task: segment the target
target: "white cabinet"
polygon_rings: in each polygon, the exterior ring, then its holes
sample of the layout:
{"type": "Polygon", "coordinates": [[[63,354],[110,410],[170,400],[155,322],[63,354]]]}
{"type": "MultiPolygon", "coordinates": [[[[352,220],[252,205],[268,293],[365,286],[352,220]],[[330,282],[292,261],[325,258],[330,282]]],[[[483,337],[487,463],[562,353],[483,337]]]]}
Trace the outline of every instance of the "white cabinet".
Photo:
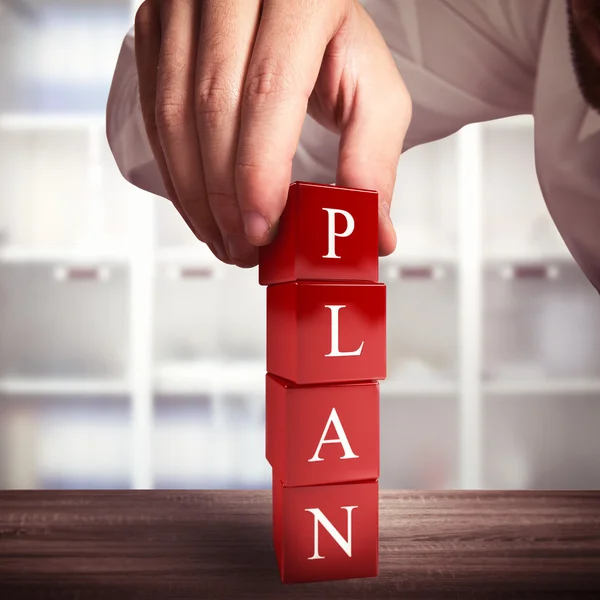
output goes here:
{"type": "Polygon", "coordinates": [[[128,270],[123,266],[106,265],[87,267],[56,263],[56,265],[41,264],[0,264],[0,295],[2,308],[0,312],[0,376],[5,378],[80,379],[125,380],[128,374],[129,351],[128,270]]]}
{"type": "Polygon", "coordinates": [[[427,389],[411,393],[407,388],[395,393],[383,393],[380,401],[381,421],[380,441],[381,463],[380,489],[455,489],[461,486],[459,458],[459,417],[456,395],[450,393],[436,394],[427,389]]]}
{"type": "Polygon", "coordinates": [[[555,488],[574,489],[600,489],[600,465],[597,457],[600,452],[600,438],[597,433],[600,420],[600,386],[593,392],[571,392],[567,390],[557,393],[533,393],[495,394],[486,398],[484,450],[485,487],[493,489],[551,489],[555,488]]]}
{"type": "Polygon", "coordinates": [[[239,395],[212,394],[205,396],[170,397],[158,396],[156,403],[156,422],[153,438],[154,467],[153,472],[155,488],[224,488],[265,489],[271,485],[271,469],[265,458],[264,413],[264,395],[244,393],[239,395]]]}

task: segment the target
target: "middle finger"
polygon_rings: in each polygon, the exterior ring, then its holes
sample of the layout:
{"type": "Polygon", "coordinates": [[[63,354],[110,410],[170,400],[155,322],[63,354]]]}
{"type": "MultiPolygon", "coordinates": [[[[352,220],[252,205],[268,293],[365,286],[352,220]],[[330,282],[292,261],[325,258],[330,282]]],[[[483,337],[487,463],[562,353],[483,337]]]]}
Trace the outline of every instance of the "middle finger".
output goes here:
{"type": "Polygon", "coordinates": [[[240,122],[241,98],[245,75],[251,56],[261,11],[261,0],[206,0],[202,6],[200,37],[196,70],[195,111],[198,136],[200,141],[208,202],[221,233],[230,257],[241,266],[256,265],[258,250],[247,241],[235,189],[235,161],[237,150],[240,122]]]}

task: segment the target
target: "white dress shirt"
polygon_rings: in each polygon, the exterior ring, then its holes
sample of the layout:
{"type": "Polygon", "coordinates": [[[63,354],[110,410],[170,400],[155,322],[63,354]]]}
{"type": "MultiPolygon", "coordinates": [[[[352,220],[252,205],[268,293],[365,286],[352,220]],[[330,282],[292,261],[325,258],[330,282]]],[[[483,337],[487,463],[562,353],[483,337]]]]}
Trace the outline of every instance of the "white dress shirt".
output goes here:
{"type": "MultiPolygon", "coordinates": [[[[362,0],[389,46],[413,100],[413,118],[406,137],[404,149],[446,137],[468,124],[522,114],[532,114],[535,122],[535,156],[537,175],[546,204],[569,250],[595,287],[600,291],[600,115],[587,105],[578,87],[569,46],[566,0],[362,0]]],[[[167,196],[146,136],[139,103],[133,31],[126,36],[117,64],[107,109],[107,136],[116,161],[124,177],[133,184],[156,195],[167,196]]],[[[339,138],[307,117],[293,165],[292,180],[332,183],[335,178],[339,138]]]]}

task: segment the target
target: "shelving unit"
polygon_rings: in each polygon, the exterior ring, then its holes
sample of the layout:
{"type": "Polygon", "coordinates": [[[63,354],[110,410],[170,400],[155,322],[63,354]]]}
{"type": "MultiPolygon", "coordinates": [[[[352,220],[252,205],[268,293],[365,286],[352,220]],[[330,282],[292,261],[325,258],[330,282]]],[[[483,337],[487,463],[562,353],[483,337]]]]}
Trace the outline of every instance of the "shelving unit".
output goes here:
{"type": "MultiPolygon", "coordinates": [[[[43,227],[33,226],[34,212],[14,208],[15,202],[0,195],[0,323],[5,326],[0,344],[0,407],[6,414],[0,433],[8,449],[0,454],[0,487],[66,486],[151,487],[269,487],[269,473],[264,456],[264,290],[258,286],[255,270],[243,271],[221,264],[191,233],[166,199],[152,198],[122,181],[104,139],[104,115],[0,111],[0,135],[13,143],[3,180],[33,208],[43,210],[43,227]],[[62,157],[65,176],[76,182],[59,205],[73,210],[71,227],[47,210],[41,190],[17,179],[21,173],[38,174],[17,161],[42,163],[55,152],[62,157]],[[77,443],[86,446],[79,457],[77,443]]],[[[573,431],[585,417],[571,415],[572,405],[595,416],[593,400],[600,400],[600,318],[581,274],[561,241],[551,234],[551,223],[532,182],[532,119],[526,116],[467,127],[451,138],[409,151],[401,161],[392,214],[399,235],[397,252],[380,260],[381,279],[388,285],[388,379],[382,383],[382,487],[475,488],[498,485],[516,487],[546,480],[535,473],[543,439],[528,444],[515,407],[524,410],[534,424],[545,397],[553,411],[552,428],[573,431]],[[514,425],[515,437],[504,441],[493,428],[493,418],[499,418],[505,433],[514,425]],[[508,172],[515,179],[511,194],[502,195],[508,172]],[[529,464],[518,466],[520,451],[529,464]],[[504,464],[497,448],[508,453],[504,464]]],[[[39,176],[50,183],[56,171],[49,168],[39,176]]],[[[137,4],[130,3],[130,23],[137,4]]]]}
{"type": "MultiPolygon", "coordinates": [[[[131,310],[126,301],[132,296],[135,247],[130,242],[130,218],[120,208],[127,205],[130,191],[111,161],[105,137],[105,116],[101,110],[91,111],[84,98],[79,106],[43,106],[5,94],[0,111],[1,165],[4,192],[0,198],[0,385],[0,436],[4,441],[0,458],[0,487],[128,485],[138,483],[144,462],[132,451],[132,461],[119,450],[141,437],[137,415],[130,421],[129,410],[139,402],[136,375],[140,369],[127,326],[131,310]],[[111,449],[117,450],[117,464],[110,465],[111,449]],[[133,433],[125,436],[119,449],[119,430],[133,433]],[[103,437],[93,434],[103,421],[103,437]]],[[[46,26],[63,28],[62,50],[54,55],[56,60],[77,60],[63,51],[69,43],[68,16],[49,1],[32,6],[45,14],[33,38],[25,23],[9,22],[7,29],[15,34],[10,61],[37,52],[53,35],[46,26]]],[[[38,75],[42,75],[34,85],[38,99],[56,93],[45,74],[27,68],[8,76],[30,78],[16,81],[8,88],[24,94],[38,75]]],[[[119,49],[102,36],[97,40],[97,54],[113,64],[119,49]]],[[[78,24],[91,3],[72,7],[78,24]]],[[[79,88],[69,88],[70,104],[77,104],[79,88]]],[[[69,64],[58,68],[65,82],[70,78],[69,64]]],[[[100,10],[114,10],[118,5],[106,8],[98,2],[100,10]]],[[[125,27],[132,15],[126,13],[125,27]]],[[[128,0],[122,6],[131,9],[128,0]]]]}

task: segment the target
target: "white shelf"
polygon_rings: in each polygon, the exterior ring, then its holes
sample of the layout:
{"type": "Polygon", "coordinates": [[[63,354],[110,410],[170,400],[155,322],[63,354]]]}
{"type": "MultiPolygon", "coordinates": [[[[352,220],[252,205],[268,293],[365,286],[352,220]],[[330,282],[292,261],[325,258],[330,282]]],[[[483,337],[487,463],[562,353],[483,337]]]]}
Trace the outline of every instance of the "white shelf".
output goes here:
{"type": "Polygon", "coordinates": [[[600,378],[596,379],[591,378],[555,379],[550,378],[542,380],[529,380],[531,381],[507,380],[489,381],[483,384],[483,389],[484,393],[490,395],[515,395],[513,396],[539,395],[596,394],[600,396],[600,378]]]}
{"type": "Polygon", "coordinates": [[[438,252],[417,251],[411,250],[406,251],[402,250],[398,250],[386,257],[381,257],[379,261],[381,269],[387,266],[421,266],[444,265],[451,265],[457,263],[457,257],[456,253],[449,250],[440,249],[438,252]]]}
{"type": "Polygon", "coordinates": [[[576,264],[570,253],[566,249],[563,251],[559,250],[551,252],[541,252],[535,250],[511,253],[507,252],[487,253],[484,257],[484,261],[487,266],[518,265],[541,265],[556,264],[563,265],[572,263],[576,264]]]}
{"type": "Polygon", "coordinates": [[[155,393],[168,395],[225,394],[264,394],[265,386],[265,360],[257,361],[220,362],[221,361],[195,361],[188,363],[174,363],[157,368],[157,374],[154,381],[155,387],[155,393]]]}
{"type": "MultiPolygon", "coordinates": [[[[543,265],[556,263],[561,265],[568,264],[576,264],[567,249],[548,252],[533,249],[516,252],[487,252],[482,258],[485,266],[535,264],[543,265]]],[[[433,266],[437,265],[446,266],[457,263],[457,255],[449,250],[434,252],[397,251],[388,257],[380,258],[380,267],[393,266],[433,266]]]]}
{"type": "MultiPolygon", "coordinates": [[[[251,377],[247,379],[225,380],[218,385],[204,378],[189,378],[185,380],[167,379],[158,377],[155,381],[155,390],[157,394],[166,395],[185,395],[222,394],[241,394],[260,395],[265,393],[264,372],[261,377],[251,377]]],[[[381,382],[381,396],[451,396],[457,394],[457,385],[452,383],[385,381],[381,382]]]]}
{"type": "Polygon", "coordinates": [[[9,246],[0,248],[0,263],[15,264],[50,264],[54,265],[62,263],[67,264],[78,264],[95,265],[104,263],[119,264],[124,264],[129,260],[125,251],[115,250],[107,250],[107,248],[90,249],[86,248],[55,248],[9,246]]]}
{"type": "MultiPolygon", "coordinates": [[[[265,361],[245,361],[226,363],[215,361],[199,361],[191,364],[183,363],[168,365],[159,370],[155,380],[155,392],[159,394],[172,395],[223,394],[265,394],[265,361]]],[[[386,395],[431,396],[440,396],[457,394],[457,386],[455,382],[443,380],[416,380],[388,379],[381,382],[381,393],[386,395]]]]}
{"type": "Polygon", "coordinates": [[[458,386],[456,382],[449,381],[417,380],[388,379],[380,382],[381,395],[387,395],[416,396],[451,396],[457,394],[458,390],[458,386]]]}
{"type": "Polygon", "coordinates": [[[88,114],[76,115],[68,114],[26,113],[4,113],[0,115],[0,130],[21,132],[22,131],[75,131],[79,130],[85,132],[105,127],[105,116],[101,114],[88,114]]]}
{"type": "MultiPolygon", "coordinates": [[[[265,375],[264,362],[259,364],[247,363],[200,366],[194,370],[189,367],[182,368],[180,374],[164,372],[155,378],[155,391],[160,394],[189,395],[211,393],[233,394],[237,393],[264,394],[264,379],[265,375]]],[[[99,395],[128,395],[130,391],[128,384],[121,380],[38,378],[10,378],[0,379],[0,394],[11,395],[80,395],[84,396],[99,395]]],[[[533,395],[600,394],[600,379],[550,379],[535,381],[506,380],[490,381],[484,384],[484,393],[491,395],[533,395]]],[[[457,384],[451,381],[437,381],[388,379],[381,382],[381,393],[385,395],[430,396],[450,396],[457,393],[457,384]]]]}
{"type": "Polygon", "coordinates": [[[221,279],[229,266],[217,259],[208,248],[208,247],[198,241],[198,247],[186,248],[164,249],[156,251],[156,265],[164,270],[168,278],[175,280],[221,279]]]}
{"type": "Polygon", "coordinates": [[[9,377],[0,379],[0,394],[7,395],[49,396],[53,395],[70,396],[127,396],[130,392],[130,388],[126,381],[117,380],[56,378],[35,378],[9,377]]]}
{"type": "MultiPolygon", "coordinates": [[[[522,265],[539,265],[556,264],[563,265],[576,264],[571,254],[566,249],[547,252],[532,249],[515,252],[486,252],[482,258],[484,266],[522,265]]],[[[380,268],[391,266],[450,266],[458,263],[457,254],[449,250],[443,250],[432,252],[408,250],[410,251],[396,251],[392,255],[380,258],[380,268]]]]}

